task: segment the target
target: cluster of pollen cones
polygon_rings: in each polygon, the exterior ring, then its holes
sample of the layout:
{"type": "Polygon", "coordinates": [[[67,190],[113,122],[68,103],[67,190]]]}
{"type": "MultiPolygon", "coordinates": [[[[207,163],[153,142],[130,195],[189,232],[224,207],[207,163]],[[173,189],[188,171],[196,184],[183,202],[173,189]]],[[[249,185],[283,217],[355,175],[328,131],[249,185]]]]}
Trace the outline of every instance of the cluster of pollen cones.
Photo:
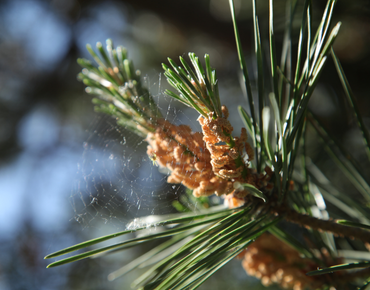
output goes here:
{"type": "Polygon", "coordinates": [[[202,127],[202,132],[192,132],[190,127],[186,125],[181,125],[177,126],[164,119],[157,120],[157,124],[155,132],[149,133],[146,140],[149,144],[147,153],[157,164],[168,169],[171,173],[167,180],[170,183],[181,183],[188,188],[192,190],[195,197],[208,196],[214,194],[219,195],[234,193],[237,191],[240,197],[247,195],[247,192],[235,187],[235,183],[248,183],[256,186],[260,184],[263,177],[257,175],[248,167],[249,163],[253,158],[253,149],[247,142],[247,134],[244,127],[239,138],[231,136],[233,128],[227,119],[228,113],[227,108],[223,105],[222,110],[224,117],[215,119],[211,113],[208,118],[200,117],[198,120],[202,127]]]}
{"type": "Polygon", "coordinates": [[[285,289],[301,290],[308,289],[321,289],[325,282],[318,276],[313,276],[311,277],[304,274],[310,271],[316,270],[317,265],[309,259],[302,258],[297,251],[279,240],[271,234],[263,234],[253,243],[247,248],[243,254],[243,258],[242,265],[245,270],[250,276],[254,276],[261,280],[263,285],[268,286],[274,283],[278,284],[285,289]]]}

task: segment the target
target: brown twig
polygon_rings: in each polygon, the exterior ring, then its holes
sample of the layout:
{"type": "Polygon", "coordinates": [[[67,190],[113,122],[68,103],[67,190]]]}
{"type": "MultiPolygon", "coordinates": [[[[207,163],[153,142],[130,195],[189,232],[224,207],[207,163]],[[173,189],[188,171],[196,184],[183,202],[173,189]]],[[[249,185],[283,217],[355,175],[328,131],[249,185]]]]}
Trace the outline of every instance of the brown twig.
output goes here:
{"type": "Polygon", "coordinates": [[[299,213],[293,210],[286,207],[274,208],[275,214],[284,215],[286,221],[298,224],[300,226],[320,231],[325,231],[334,234],[335,236],[346,237],[363,241],[364,242],[370,242],[370,231],[354,227],[347,226],[336,223],[336,221],[332,219],[328,220],[324,220],[320,219],[307,215],[299,213]]]}

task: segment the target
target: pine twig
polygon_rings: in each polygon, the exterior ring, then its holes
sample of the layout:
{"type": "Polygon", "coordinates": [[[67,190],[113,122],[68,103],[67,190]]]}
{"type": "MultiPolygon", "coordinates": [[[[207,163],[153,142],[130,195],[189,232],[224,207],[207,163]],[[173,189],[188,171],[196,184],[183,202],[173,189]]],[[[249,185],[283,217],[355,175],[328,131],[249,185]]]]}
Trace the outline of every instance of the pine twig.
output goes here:
{"type": "Polygon", "coordinates": [[[273,208],[273,211],[279,216],[283,215],[288,222],[294,223],[306,228],[314,229],[315,230],[328,232],[341,237],[347,237],[351,239],[355,239],[360,240],[366,243],[370,243],[370,231],[359,228],[342,225],[337,223],[336,220],[325,220],[319,219],[315,217],[304,214],[299,213],[285,206],[273,208]]]}

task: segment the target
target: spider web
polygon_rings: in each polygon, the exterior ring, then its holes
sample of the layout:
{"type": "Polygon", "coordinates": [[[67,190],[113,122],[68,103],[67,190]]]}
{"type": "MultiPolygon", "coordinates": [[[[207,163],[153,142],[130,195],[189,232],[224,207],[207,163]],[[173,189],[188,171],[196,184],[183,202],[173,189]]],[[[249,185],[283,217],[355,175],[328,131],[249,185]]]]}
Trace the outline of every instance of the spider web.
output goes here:
{"type": "MultiPolygon", "coordinates": [[[[116,124],[114,119],[109,116],[99,114],[87,131],[89,136],[83,145],[84,149],[81,161],[78,166],[77,182],[70,199],[75,215],[75,219],[85,227],[103,223],[114,223],[118,228],[135,218],[150,215],[162,215],[177,212],[172,205],[173,201],[179,199],[180,195],[185,193],[185,188],[178,184],[170,184],[166,182],[168,174],[163,168],[159,167],[147,156],[146,151],[148,144],[144,139],[116,124]]],[[[201,129],[195,121],[198,116],[193,110],[186,108],[159,93],[155,99],[165,118],[175,124],[189,124],[195,132],[201,129]],[[160,108],[165,107],[166,111],[160,108]]]]}

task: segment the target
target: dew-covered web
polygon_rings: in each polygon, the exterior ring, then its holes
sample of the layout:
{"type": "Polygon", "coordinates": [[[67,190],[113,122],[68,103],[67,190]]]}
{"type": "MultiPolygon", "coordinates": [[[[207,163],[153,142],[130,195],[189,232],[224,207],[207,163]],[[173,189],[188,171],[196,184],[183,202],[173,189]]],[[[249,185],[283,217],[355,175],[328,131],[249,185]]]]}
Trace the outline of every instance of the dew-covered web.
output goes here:
{"type": "MultiPolygon", "coordinates": [[[[88,130],[89,138],[83,143],[84,151],[79,165],[76,186],[70,198],[75,214],[75,220],[87,227],[97,223],[115,223],[120,228],[130,220],[140,216],[153,215],[162,215],[176,212],[171,203],[185,193],[185,188],[178,184],[170,184],[166,182],[168,174],[154,163],[146,154],[148,144],[144,139],[116,124],[112,117],[98,114],[88,130]]],[[[175,125],[186,124],[199,132],[200,128],[196,121],[198,115],[194,112],[160,93],[154,97],[164,117],[175,125]]]]}

